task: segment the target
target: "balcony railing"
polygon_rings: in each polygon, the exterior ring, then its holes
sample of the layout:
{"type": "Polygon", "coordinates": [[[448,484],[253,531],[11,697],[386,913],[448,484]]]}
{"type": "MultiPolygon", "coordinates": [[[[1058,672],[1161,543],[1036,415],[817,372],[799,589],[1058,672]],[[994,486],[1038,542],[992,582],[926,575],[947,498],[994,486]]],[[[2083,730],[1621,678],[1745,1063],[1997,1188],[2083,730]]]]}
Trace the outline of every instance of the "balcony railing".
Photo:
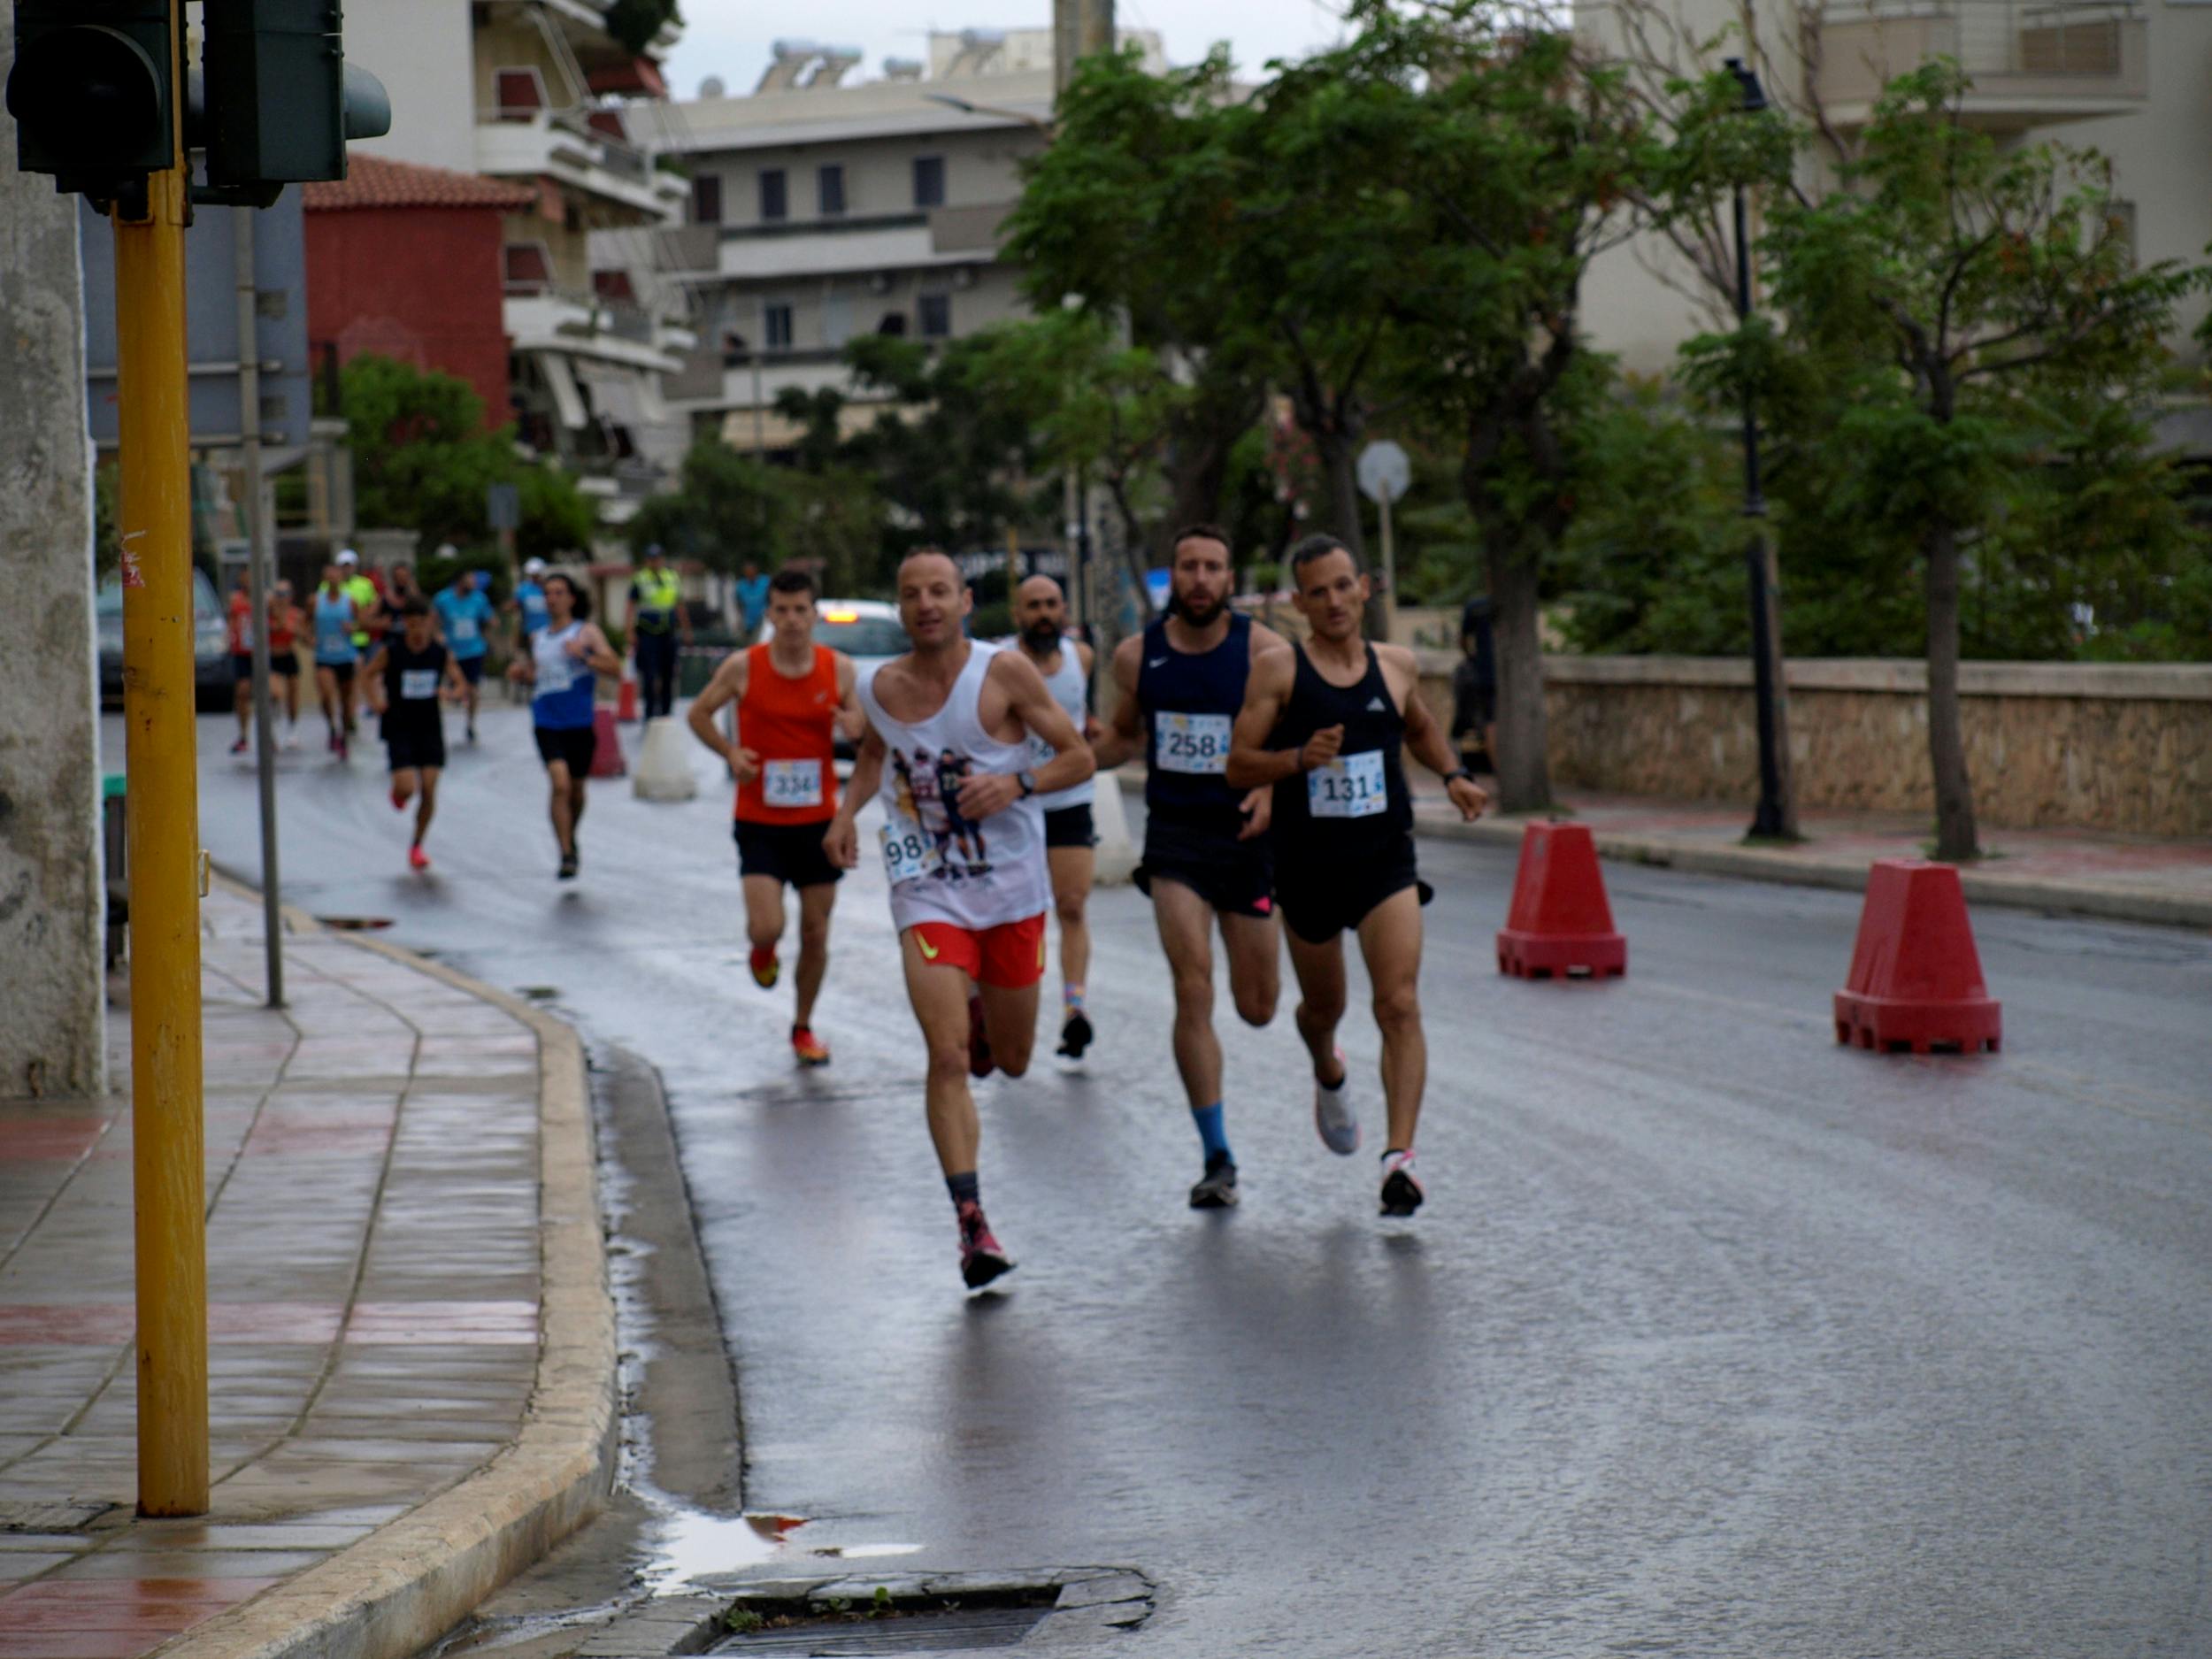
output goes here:
{"type": "Polygon", "coordinates": [[[1972,81],[1961,111],[1969,120],[2016,126],[2118,112],[2147,99],[2147,27],[2141,5],[2130,0],[1853,0],[1827,6],[1821,15],[1818,91],[1832,117],[1847,124],[1863,119],[1887,81],[1935,57],[1953,58],[1972,81]]]}

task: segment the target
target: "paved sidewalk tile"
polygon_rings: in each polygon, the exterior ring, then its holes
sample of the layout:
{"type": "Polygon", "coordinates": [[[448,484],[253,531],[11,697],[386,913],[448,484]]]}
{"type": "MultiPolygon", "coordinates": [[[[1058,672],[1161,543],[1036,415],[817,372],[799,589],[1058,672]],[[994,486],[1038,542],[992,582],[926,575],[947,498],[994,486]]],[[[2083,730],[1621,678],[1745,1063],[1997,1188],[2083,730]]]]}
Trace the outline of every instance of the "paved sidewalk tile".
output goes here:
{"type": "Polygon", "coordinates": [[[116,1018],[110,1044],[118,1094],[97,1102],[0,1102],[0,1659],[131,1659],[329,1557],[478,1470],[518,1432],[534,1385],[540,1334],[537,1036],[503,1010],[437,979],[328,935],[292,935],[287,942],[288,1011],[261,1008],[260,909],[225,890],[203,903],[211,1512],[189,1520],[134,1520],[136,1410],[127,1024],[116,1018]]]}

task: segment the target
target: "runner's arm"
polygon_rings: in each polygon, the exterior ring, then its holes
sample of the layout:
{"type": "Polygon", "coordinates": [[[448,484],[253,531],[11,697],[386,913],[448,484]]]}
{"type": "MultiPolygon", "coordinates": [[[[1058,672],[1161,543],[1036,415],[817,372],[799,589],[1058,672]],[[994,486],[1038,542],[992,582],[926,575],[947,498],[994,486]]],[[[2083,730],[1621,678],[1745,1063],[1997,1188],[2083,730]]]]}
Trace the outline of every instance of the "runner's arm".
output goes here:
{"type": "Polygon", "coordinates": [[[1224,776],[1230,787],[1248,790],[1263,787],[1324,762],[1333,754],[1341,736],[1341,727],[1327,728],[1336,735],[1319,759],[1309,762],[1306,754],[1320,741],[1321,734],[1301,749],[1275,749],[1265,747],[1286,706],[1294,684],[1294,663],[1290,652],[1270,650],[1256,657],[1248,673],[1244,703],[1235,721],[1224,776]]]}
{"type": "MultiPolygon", "coordinates": [[[[987,672],[1008,695],[1010,711],[1018,718],[1028,733],[1050,743],[1056,757],[1030,773],[1031,793],[1044,794],[1074,787],[1094,774],[1094,758],[1071,721],[1053,696],[1034,664],[1019,651],[1003,651],[995,657],[987,672]]],[[[959,811],[972,820],[979,820],[1006,809],[1025,795],[1018,774],[977,773],[964,780],[958,791],[959,811]]]]}
{"type": "Polygon", "coordinates": [[[468,695],[468,685],[458,666],[458,659],[449,651],[446,658],[443,676],[448,701],[465,703],[468,695]]]}
{"type": "Polygon", "coordinates": [[[829,824],[824,841],[825,850],[831,861],[844,869],[856,868],[860,858],[856,818],[865,803],[878,792],[887,754],[880,735],[871,726],[861,742],[854,769],[843,792],[838,810],[829,824]]]}
{"type": "Polygon", "coordinates": [[[748,749],[734,744],[723,736],[713,717],[724,705],[742,699],[748,680],[749,659],[745,651],[736,651],[725,660],[703,692],[691,703],[686,718],[695,736],[726,762],[733,778],[740,783],[749,783],[760,770],[760,757],[748,749]]]}
{"type": "Polygon", "coordinates": [[[1464,769],[1440,722],[1437,720],[1420,695],[1417,663],[1409,650],[1388,646],[1378,648],[1379,653],[1403,653],[1404,660],[1398,664],[1409,678],[1403,712],[1405,722],[1404,748],[1425,766],[1447,780],[1447,793],[1465,822],[1478,818],[1489,803],[1487,792],[1463,773],[1464,769]]]}
{"type": "Polygon", "coordinates": [[[1112,678],[1120,695],[1101,735],[1091,744],[1098,772],[1112,770],[1133,757],[1143,747],[1136,690],[1142,643],[1141,636],[1133,635],[1118,643],[1112,660],[1112,678]]]}
{"type": "Polygon", "coordinates": [[[586,623],[580,640],[585,648],[583,660],[595,672],[613,674],[620,672],[622,659],[615,654],[607,637],[596,624],[586,623]]]}
{"type": "Polygon", "coordinates": [[[867,732],[867,718],[858,698],[856,667],[850,657],[841,652],[835,654],[840,703],[837,722],[838,730],[848,741],[857,743],[867,732]]]}
{"type": "Polygon", "coordinates": [[[381,715],[386,711],[384,680],[386,648],[380,643],[361,672],[367,701],[373,712],[381,715]]]}
{"type": "Polygon", "coordinates": [[[1086,696],[1086,712],[1083,721],[1083,736],[1087,741],[1094,744],[1103,733],[1103,728],[1091,708],[1091,690],[1095,658],[1094,649],[1086,642],[1077,641],[1074,647],[1085,684],[1086,696]]]}

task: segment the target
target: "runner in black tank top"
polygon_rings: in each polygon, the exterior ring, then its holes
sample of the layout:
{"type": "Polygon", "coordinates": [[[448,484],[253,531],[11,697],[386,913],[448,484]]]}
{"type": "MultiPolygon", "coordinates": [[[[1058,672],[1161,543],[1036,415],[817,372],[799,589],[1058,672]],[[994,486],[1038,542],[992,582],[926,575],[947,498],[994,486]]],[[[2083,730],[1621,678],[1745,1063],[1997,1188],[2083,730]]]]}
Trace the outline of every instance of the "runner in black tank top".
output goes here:
{"type": "Polygon", "coordinates": [[[1193,526],[1177,534],[1171,552],[1170,613],[1118,647],[1111,666],[1121,695],[1094,749],[1102,772],[1143,752],[1148,762],[1145,848],[1135,881],[1153,900],[1158,932],[1172,972],[1177,1006],[1173,1048],[1205,1159],[1202,1177],[1189,1194],[1193,1208],[1225,1208],[1237,1202],[1236,1169],[1224,1128],[1221,1051],[1213,1029],[1213,936],[1217,929],[1228,960],[1230,983],[1239,1015],[1254,1026],[1271,1021],[1279,993],[1279,955],[1266,821],[1272,797],[1265,789],[1233,788],[1225,778],[1231,733],[1256,662],[1285,648],[1279,636],[1227,609],[1233,577],[1227,536],[1214,526],[1193,526]]]}
{"type": "Polygon", "coordinates": [[[409,862],[417,872],[429,867],[423,843],[436,808],[437,786],[446,758],[442,732],[441,698],[465,696],[466,685],[449,649],[434,637],[427,603],[412,595],[396,608],[402,625],[387,632],[361,676],[373,707],[380,714],[392,781],[389,797],[395,810],[403,810],[411,800],[418,802],[409,862]]]}
{"type": "Polygon", "coordinates": [[[1380,1203],[1384,1215],[1410,1216],[1425,1197],[1413,1169],[1414,1137],[1425,1083],[1426,1053],[1417,995],[1422,933],[1419,908],[1430,893],[1417,877],[1402,751],[1406,749],[1447,780],[1451,800],[1467,819],[1479,816],[1487,798],[1459,764],[1442,728],[1418,697],[1417,663],[1405,648],[1365,644],[1359,633],[1370,585],[1354,557],[1332,537],[1314,536],[1299,544],[1291,557],[1296,603],[1312,631],[1313,645],[1256,663],[1235,733],[1227,776],[1233,786],[1272,785],[1278,853],[1278,894],[1302,995],[1295,1021],[1314,1062],[1316,1129],[1330,1151],[1349,1156],[1362,1139],[1336,1031],[1346,1008],[1341,933],[1355,929],[1373,989],[1388,1125],[1380,1203]]]}

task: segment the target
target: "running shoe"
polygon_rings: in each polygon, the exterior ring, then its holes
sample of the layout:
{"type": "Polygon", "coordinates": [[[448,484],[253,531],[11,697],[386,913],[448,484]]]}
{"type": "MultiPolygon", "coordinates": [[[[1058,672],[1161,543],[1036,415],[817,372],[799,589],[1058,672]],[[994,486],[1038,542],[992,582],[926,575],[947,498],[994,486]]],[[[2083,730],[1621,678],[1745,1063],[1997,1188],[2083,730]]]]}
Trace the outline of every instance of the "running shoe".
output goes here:
{"type": "Polygon", "coordinates": [[[249,748],[248,739],[242,735],[230,746],[229,754],[235,756],[246,753],[249,748]]]}
{"type": "Polygon", "coordinates": [[[1380,1191],[1380,1213],[1386,1217],[1410,1217],[1425,1201],[1425,1190],[1413,1174],[1414,1153],[1409,1150],[1385,1154],[1384,1164],[1386,1171],[1380,1191]]]}
{"type": "Polygon", "coordinates": [[[980,995],[972,995],[969,1005],[969,1015],[971,1028],[969,1069],[975,1079],[987,1078],[995,1068],[990,1048],[980,995]]]}
{"type": "Polygon", "coordinates": [[[1333,1088],[1316,1082],[1314,1115],[1317,1130],[1326,1148],[1340,1156],[1351,1156],[1361,1145],[1361,1132],[1350,1096],[1348,1068],[1341,1048],[1334,1049],[1334,1057],[1345,1075],[1333,1088]]]}
{"type": "Polygon", "coordinates": [[[419,872],[426,871],[430,865],[430,860],[421,846],[418,844],[411,846],[408,856],[408,862],[412,869],[419,872]]]}
{"type": "Polygon", "coordinates": [[[749,965],[752,977],[757,986],[764,989],[772,988],[777,984],[780,977],[780,962],[772,949],[752,949],[749,955],[749,965]]]}
{"type": "Polygon", "coordinates": [[[578,861],[576,854],[572,851],[562,855],[557,879],[564,881],[574,879],[578,872],[578,861]]]}
{"type": "Polygon", "coordinates": [[[1206,1160],[1203,1178],[1190,1190],[1189,1204],[1192,1209],[1224,1209],[1234,1207],[1238,1202],[1237,1168],[1226,1152],[1210,1154],[1206,1160]]]}
{"type": "Polygon", "coordinates": [[[472,720],[465,727],[465,741],[472,746],[477,745],[478,736],[476,729],[472,720]]]}
{"type": "Polygon", "coordinates": [[[406,800],[396,784],[390,790],[388,796],[392,806],[396,811],[403,811],[407,804],[406,800]]]}
{"type": "Polygon", "coordinates": [[[337,759],[342,763],[349,763],[349,738],[346,733],[341,733],[337,741],[335,751],[337,759]]]}
{"type": "Polygon", "coordinates": [[[829,1048],[815,1036],[808,1025],[795,1025],[791,1032],[790,1041],[797,1063],[803,1067],[819,1067],[829,1064],[831,1057],[829,1048]]]}
{"type": "Polygon", "coordinates": [[[980,1288],[1017,1266],[992,1233],[979,1203],[970,1201],[958,1205],[957,1217],[961,1271],[964,1282],[970,1290],[980,1288]]]}
{"type": "Polygon", "coordinates": [[[326,751],[334,755],[337,751],[339,745],[339,736],[335,728],[326,731],[326,751]]]}
{"type": "Polygon", "coordinates": [[[1082,1009],[1069,1010],[1062,1032],[1058,1056],[1071,1060],[1080,1060],[1086,1049],[1094,1040],[1094,1031],[1082,1009]]]}

